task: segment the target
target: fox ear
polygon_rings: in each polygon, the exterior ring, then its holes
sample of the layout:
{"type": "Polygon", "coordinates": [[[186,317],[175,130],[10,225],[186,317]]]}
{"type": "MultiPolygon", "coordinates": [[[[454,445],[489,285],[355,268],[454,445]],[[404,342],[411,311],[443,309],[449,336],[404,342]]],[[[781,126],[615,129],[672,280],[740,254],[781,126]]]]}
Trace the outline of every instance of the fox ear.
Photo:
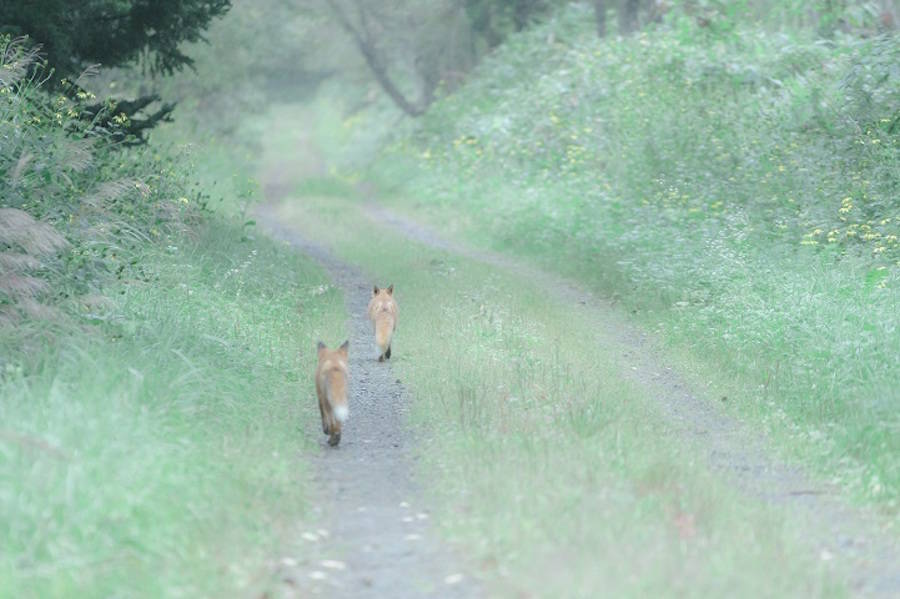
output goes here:
{"type": "Polygon", "coordinates": [[[317,342],[317,353],[320,357],[322,353],[326,348],[325,344],[321,341],[321,340],[317,342]]]}
{"type": "Polygon", "coordinates": [[[375,284],[373,291],[373,295],[377,295],[379,291],[379,287],[376,285],[375,284]]]}
{"type": "Polygon", "coordinates": [[[391,284],[387,289],[389,295],[392,295],[393,293],[393,284],[391,284]]]}
{"type": "Polygon", "coordinates": [[[349,345],[349,340],[347,340],[340,346],[339,351],[341,352],[346,356],[348,355],[349,345]]]}

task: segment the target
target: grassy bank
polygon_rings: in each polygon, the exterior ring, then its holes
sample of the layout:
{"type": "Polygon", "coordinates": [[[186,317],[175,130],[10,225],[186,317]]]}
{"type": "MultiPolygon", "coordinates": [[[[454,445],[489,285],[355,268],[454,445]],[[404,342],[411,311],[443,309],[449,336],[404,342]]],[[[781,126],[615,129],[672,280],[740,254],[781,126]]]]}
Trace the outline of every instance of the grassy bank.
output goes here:
{"type": "Polygon", "coordinates": [[[316,337],[340,337],[342,318],[334,290],[322,293],[324,278],[319,270],[270,242],[239,242],[241,229],[219,222],[201,226],[196,239],[181,239],[179,248],[144,256],[154,281],[108,289],[109,295],[74,331],[48,333],[46,345],[28,356],[26,368],[8,362],[3,381],[0,478],[2,511],[6,515],[0,564],[0,596],[58,596],[115,594],[127,589],[139,596],[229,595],[240,589],[263,588],[272,572],[272,563],[306,511],[303,454],[307,441],[299,434],[301,419],[312,415],[306,391],[316,337]]]}
{"type": "MultiPolygon", "coordinates": [[[[896,514],[900,495],[898,315],[900,143],[896,36],[855,37],[838,33],[826,42],[803,29],[772,31],[746,23],[729,28],[699,26],[692,19],[678,18],[631,38],[596,39],[586,7],[572,6],[550,22],[511,39],[479,67],[462,90],[436,103],[421,122],[394,131],[392,145],[367,169],[356,165],[355,176],[377,182],[381,200],[474,244],[511,253],[582,281],[624,305],[648,329],[658,333],[703,384],[732,399],[733,408],[780,436],[784,447],[816,465],[835,482],[896,514]]],[[[384,116],[356,117],[344,124],[362,138],[381,128],[384,116]]]]}
{"type": "Polygon", "coordinates": [[[564,305],[534,283],[461,258],[412,243],[364,218],[344,186],[319,180],[312,195],[309,184],[281,208],[282,219],[368,271],[376,282],[394,282],[402,316],[393,346],[392,367],[413,393],[412,421],[423,448],[419,474],[425,482],[442,534],[461,548],[487,582],[490,595],[585,596],[600,590],[615,595],[682,594],[747,596],[796,594],[841,595],[841,588],[830,582],[823,563],[803,550],[801,526],[743,497],[710,473],[704,459],[660,418],[653,400],[640,394],[621,374],[628,369],[621,356],[594,339],[592,332],[600,328],[583,309],[564,305]]]}
{"type": "MultiPolygon", "coordinates": [[[[92,98],[51,95],[26,79],[28,50],[12,48],[1,55],[19,62],[0,65],[6,74],[0,90],[0,208],[0,509],[0,596],[231,596],[265,590],[286,547],[292,547],[307,507],[301,422],[316,415],[309,382],[316,339],[343,338],[342,300],[318,267],[279,244],[254,236],[251,224],[209,210],[216,188],[194,182],[233,176],[246,183],[250,168],[232,157],[195,150],[189,155],[158,145],[127,150],[78,116],[92,98]]],[[[239,207],[245,200],[226,188],[217,203],[239,207]]]]}

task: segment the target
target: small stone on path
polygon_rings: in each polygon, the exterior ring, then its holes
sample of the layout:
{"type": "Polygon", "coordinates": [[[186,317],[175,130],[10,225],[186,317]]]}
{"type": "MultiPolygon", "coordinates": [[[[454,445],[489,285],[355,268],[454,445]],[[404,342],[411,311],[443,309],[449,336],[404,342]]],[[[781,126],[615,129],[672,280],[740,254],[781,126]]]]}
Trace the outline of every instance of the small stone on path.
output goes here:
{"type": "Polygon", "coordinates": [[[335,570],[346,570],[346,565],[344,562],[337,560],[323,560],[319,563],[322,567],[335,570]]]}

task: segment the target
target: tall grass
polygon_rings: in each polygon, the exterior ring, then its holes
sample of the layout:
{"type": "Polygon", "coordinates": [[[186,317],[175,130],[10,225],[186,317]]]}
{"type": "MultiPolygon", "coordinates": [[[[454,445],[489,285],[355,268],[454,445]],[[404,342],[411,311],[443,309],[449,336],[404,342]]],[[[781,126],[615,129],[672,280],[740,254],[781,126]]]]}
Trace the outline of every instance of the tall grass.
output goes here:
{"type": "MultiPolygon", "coordinates": [[[[900,156],[898,41],[893,34],[861,38],[837,32],[826,42],[807,29],[770,30],[741,22],[726,30],[699,26],[695,20],[677,18],[632,38],[596,40],[586,7],[573,5],[548,24],[514,37],[479,68],[464,89],[436,104],[422,122],[396,134],[394,144],[363,174],[381,183],[382,198],[484,246],[515,253],[582,280],[623,303],[649,328],[705,365],[704,382],[738,393],[737,408],[780,431],[790,447],[813,461],[847,487],[896,511],[900,495],[897,390],[900,380],[897,309],[900,280],[900,207],[897,203],[900,156]]],[[[366,122],[358,123],[357,135],[366,136],[366,122]]]]}
{"type": "Polygon", "coordinates": [[[406,240],[363,217],[352,198],[342,197],[342,184],[332,184],[329,195],[321,181],[317,192],[299,195],[282,206],[281,218],[378,278],[392,280],[403,314],[393,345],[392,368],[411,390],[413,432],[424,446],[418,473],[425,485],[441,534],[468,556],[471,572],[483,578],[489,596],[541,596],[554,597],[678,595],[841,595],[843,589],[829,577],[850,564],[825,564],[804,550],[803,526],[737,493],[708,469],[704,450],[690,447],[659,414],[651,399],[632,386],[624,374],[627,365],[617,350],[597,340],[595,316],[578,306],[567,306],[532,281],[406,240]]]}
{"type": "Polygon", "coordinates": [[[342,320],[334,290],[322,295],[323,273],[271,242],[240,243],[240,229],[216,223],[200,228],[196,239],[183,239],[181,247],[144,254],[154,282],[118,285],[108,301],[81,319],[90,332],[61,335],[29,360],[30,368],[8,361],[0,394],[0,508],[5,515],[0,534],[0,596],[133,594],[137,596],[230,595],[242,589],[265,589],[290,537],[306,513],[303,420],[314,416],[305,378],[311,370],[315,338],[338,338],[342,320]]]}
{"type": "MultiPolygon", "coordinates": [[[[128,150],[115,145],[111,133],[82,118],[90,93],[63,89],[52,94],[41,85],[38,55],[21,41],[5,39],[0,48],[0,290],[0,548],[0,596],[232,596],[266,592],[307,511],[301,421],[315,417],[307,381],[315,340],[342,338],[342,302],[319,269],[281,245],[253,236],[249,224],[208,211],[209,187],[192,184],[198,171],[211,181],[241,162],[195,151],[189,158],[158,145],[128,150]]],[[[237,206],[249,201],[226,192],[226,205],[237,206]]],[[[251,168],[243,163],[240,180],[246,181],[251,168]]]]}

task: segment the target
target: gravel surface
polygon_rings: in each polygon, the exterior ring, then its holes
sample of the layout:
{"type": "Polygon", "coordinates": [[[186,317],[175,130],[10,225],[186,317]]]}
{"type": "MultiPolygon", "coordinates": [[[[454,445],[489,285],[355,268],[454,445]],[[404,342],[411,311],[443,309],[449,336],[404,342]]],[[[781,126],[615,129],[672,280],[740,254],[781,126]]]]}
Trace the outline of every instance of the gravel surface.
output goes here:
{"type": "Polygon", "coordinates": [[[595,332],[595,343],[618,348],[627,366],[623,374],[656,399],[662,412],[672,423],[673,429],[703,450],[712,468],[730,478],[742,493],[786,510],[805,534],[810,550],[824,562],[831,562],[855,595],[900,596],[900,544],[897,532],[886,529],[886,522],[875,514],[848,504],[836,489],[817,481],[799,468],[777,458],[765,438],[745,424],[726,414],[712,401],[696,391],[662,356],[649,336],[621,317],[620,310],[571,281],[498,253],[476,250],[442,237],[438,232],[372,202],[364,210],[375,223],[388,226],[412,240],[517,274],[554,292],[560,301],[583,306],[599,324],[595,332]]]}
{"type": "MultiPolygon", "coordinates": [[[[302,238],[298,233],[279,223],[273,211],[264,206],[257,211],[258,222],[274,237],[289,242],[293,247],[317,260],[329,273],[335,286],[343,291],[350,327],[350,415],[337,448],[328,447],[318,418],[303,425],[305,433],[319,440],[320,447],[313,455],[315,529],[300,533],[304,542],[315,543],[314,559],[299,564],[287,559],[280,567],[285,594],[303,596],[408,598],[413,597],[476,597],[482,594],[477,582],[466,573],[461,561],[438,539],[431,526],[429,513],[413,475],[417,447],[406,418],[409,397],[388,363],[376,362],[372,326],[365,313],[374,281],[354,267],[334,258],[327,250],[302,238]]],[[[308,401],[316,401],[311,379],[308,401]]]]}

